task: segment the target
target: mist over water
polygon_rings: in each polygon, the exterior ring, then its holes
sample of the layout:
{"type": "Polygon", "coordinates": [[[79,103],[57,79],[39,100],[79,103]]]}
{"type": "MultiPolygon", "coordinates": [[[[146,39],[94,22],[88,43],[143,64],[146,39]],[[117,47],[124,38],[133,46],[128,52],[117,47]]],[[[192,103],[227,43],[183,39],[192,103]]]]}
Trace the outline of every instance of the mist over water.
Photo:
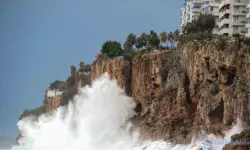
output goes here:
{"type": "MultiPolygon", "coordinates": [[[[67,106],[58,108],[53,115],[43,115],[35,122],[31,117],[25,118],[18,123],[18,126],[24,137],[19,140],[20,145],[14,147],[10,150],[197,150],[202,147],[202,143],[208,136],[211,140],[216,139],[224,139],[222,138],[218,138],[212,135],[197,136],[190,145],[172,145],[169,143],[162,141],[146,141],[143,143],[138,143],[137,140],[139,133],[137,128],[133,127],[133,133],[131,129],[132,125],[129,120],[135,113],[134,111],[135,105],[132,99],[126,96],[124,90],[119,88],[115,81],[111,81],[107,74],[104,75],[93,83],[91,87],[88,86],[81,89],[81,93],[79,96],[75,96],[74,100],[67,106]]],[[[231,131],[227,132],[226,137],[227,138],[233,134],[238,133],[243,129],[239,122],[231,131]]],[[[213,149],[221,149],[222,145],[217,146],[213,149]]]]}

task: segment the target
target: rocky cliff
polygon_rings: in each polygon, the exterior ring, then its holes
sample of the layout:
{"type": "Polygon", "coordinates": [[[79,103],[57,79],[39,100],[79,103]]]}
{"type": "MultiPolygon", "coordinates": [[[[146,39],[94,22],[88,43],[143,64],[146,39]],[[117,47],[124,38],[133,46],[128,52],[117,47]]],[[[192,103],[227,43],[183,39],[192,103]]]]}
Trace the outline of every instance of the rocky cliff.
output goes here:
{"type": "Polygon", "coordinates": [[[127,91],[128,95],[132,96],[137,104],[137,109],[139,113],[136,117],[139,122],[142,137],[147,137],[155,139],[164,139],[180,143],[187,142],[191,140],[192,135],[199,131],[204,130],[211,133],[222,134],[223,130],[231,126],[234,121],[238,118],[248,123],[250,121],[248,116],[250,108],[249,98],[250,86],[249,80],[250,76],[250,58],[249,53],[238,47],[238,43],[234,41],[230,41],[223,43],[216,41],[200,43],[194,42],[184,45],[177,50],[169,51],[162,51],[156,50],[152,52],[144,53],[139,53],[130,61],[125,60],[121,57],[109,60],[99,57],[92,65],[92,79],[99,77],[103,72],[107,72],[112,78],[116,79],[118,84],[127,91]]]}

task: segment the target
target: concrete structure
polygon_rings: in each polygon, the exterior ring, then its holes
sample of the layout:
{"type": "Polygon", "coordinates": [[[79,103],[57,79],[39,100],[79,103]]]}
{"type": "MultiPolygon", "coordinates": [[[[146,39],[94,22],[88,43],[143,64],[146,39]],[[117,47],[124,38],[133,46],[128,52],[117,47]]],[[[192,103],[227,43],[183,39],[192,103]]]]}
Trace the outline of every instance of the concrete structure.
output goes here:
{"type": "Polygon", "coordinates": [[[248,11],[247,15],[246,16],[247,22],[245,27],[246,27],[247,32],[246,37],[250,37],[250,0],[249,0],[247,6],[246,7],[248,11]]]}
{"type": "Polygon", "coordinates": [[[48,88],[46,91],[46,96],[47,98],[51,97],[55,97],[60,95],[64,92],[57,89],[52,89],[48,88]]]}
{"type": "Polygon", "coordinates": [[[198,17],[202,12],[201,7],[203,3],[203,0],[186,0],[185,4],[184,5],[181,9],[181,25],[179,26],[183,27],[186,23],[193,21],[192,20],[199,18],[198,17]]]}
{"type": "Polygon", "coordinates": [[[186,0],[185,6],[181,8],[182,13],[181,20],[181,27],[182,27],[188,22],[190,22],[197,17],[200,13],[193,13],[195,8],[195,10],[204,14],[212,14],[215,18],[216,23],[216,27],[213,32],[214,34],[227,35],[239,34],[242,36],[246,36],[250,37],[250,0],[196,0],[186,0]],[[200,5],[201,3],[201,8],[197,9],[200,5]],[[193,7],[197,5],[198,5],[197,8],[193,7]]]}
{"type": "Polygon", "coordinates": [[[246,16],[248,11],[246,7],[248,2],[248,0],[222,0],[219,6],[219,34],[223,35],[227,35],[240,34],[241,36],[245,36],[247,31],[245,27],[247,22],[246,16]]]}

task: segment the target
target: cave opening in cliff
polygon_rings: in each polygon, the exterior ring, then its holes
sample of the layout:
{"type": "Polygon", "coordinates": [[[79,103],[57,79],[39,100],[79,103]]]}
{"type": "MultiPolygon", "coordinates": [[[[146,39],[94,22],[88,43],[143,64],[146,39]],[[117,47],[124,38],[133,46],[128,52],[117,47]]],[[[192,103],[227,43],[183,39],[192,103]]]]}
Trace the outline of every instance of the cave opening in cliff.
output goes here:
{"type": "Polygon", "coordinates": [[[236,71],[237,70],[233,69],[228,72],[227,83],[229,85],[233,84],[235,76],[236,76],[236,71]]]}
{"type": "Polygon", "coordinates": [[[210,70],[209,57],[206,57],[205,60],[207,70],[210,71],[210,70]]]}
{"type": "Polygon", "coordinates": [[[209,116],[212,123],[216,123],[221,122],[223,121],[224,111],[224,102],[222,98],[219,104],[214,110],[209,113],[209,116]]]}
{"type": "Polygon", "coordinates": [[[142,110],[142,107],[140,103],[138,103],[135,108],[136,109],[134,109],[137,114],[137,115],[141,115],[140,114],[142,110]]]}

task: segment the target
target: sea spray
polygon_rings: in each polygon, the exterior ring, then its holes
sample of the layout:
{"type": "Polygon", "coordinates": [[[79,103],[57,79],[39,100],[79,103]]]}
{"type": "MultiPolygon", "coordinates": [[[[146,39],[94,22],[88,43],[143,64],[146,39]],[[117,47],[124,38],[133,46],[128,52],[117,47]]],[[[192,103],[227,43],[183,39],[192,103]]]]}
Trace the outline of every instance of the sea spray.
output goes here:
{"type": "MultiPolygon", "coordinates": [[[[87,86],[81,89],[80,95],[77,96],[66,106],[58,108],[53,115],[43,115],[38,118],[38,120],[34,121],[35,119],[31,117],[24,118],[18,123],[19,129],[24,137],[19,140],[20,145],[12,147],[12,150],[198,150],[202,148],[202,144],[207,137],[211,140],[223,140],[223,138],[219,138],[213,135],[209,135],[205,134],[193,140],[191,144],[185,145],[172,145],[171,143],[163,141],[146,141],[143,143],[137,143],[137,139],[139,135],[137,130],[130,131],[132,125],[129,120],[135,114],[134,110],[135,106],[132,99],[126,96],[123,89],[119,88],[115,81],[110,80],[107,74],[105,74],[94,82],[91,87],[87,86]]],[[[236,133],[238,133],[243,129],[239,122],[236,126],[226,133],[225,139],[236,133]]],[[[220,150],[224,145],[212,145],[213,150],[220,150]]]]}
{"type": "Polygon", "coordinates": [[[68,106],[58,108],[54,115],[50,116],[43,115],[35,122],[30,118],[25,118],[18,123],[19,128],[23,136],[19,141],[20,145],[13,148],[13,150],[101,150],[131,150],[135,143],[139,133],[135,129],[133,132],[129,132],[129,126],[131,126],[128,120],[135,115],[134,109],[135,105],[130,97],[127,97],[123,89],[119,88],[115,81],[110,80],[107,74],[105,74],[93,83],[91,87],[88,86],[81,89],[80,95],[75,97],[73,101],[70,102],[68,106]]]}

